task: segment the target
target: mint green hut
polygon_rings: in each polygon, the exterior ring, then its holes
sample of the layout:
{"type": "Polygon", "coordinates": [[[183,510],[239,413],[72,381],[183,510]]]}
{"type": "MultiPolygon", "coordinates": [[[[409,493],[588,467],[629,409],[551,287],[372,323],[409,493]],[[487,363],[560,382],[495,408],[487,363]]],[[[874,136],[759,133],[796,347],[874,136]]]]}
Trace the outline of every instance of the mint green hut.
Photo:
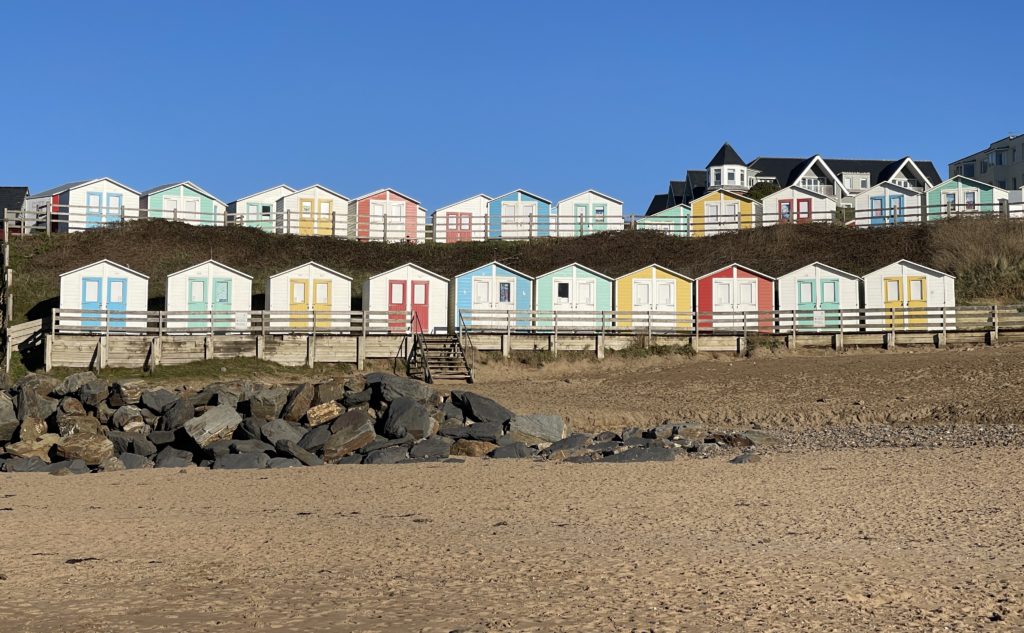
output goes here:
{"type": "MultiPolygon", "coordinates": [[[[535,308],[538,312],[537,324],[543,328],[553,328],[556,322],[560,329],[589,329],[600,328],[602,321],[602,312],[610,312],[612,308],[613,280],[607,276],[585,267],[577,263],[573,263],[537,277],[535,283],[535,308]]],[[[606,324],[611,322],[610,315],[605,315],[604,320],[606,324]]]]}
{"type": "Polygon", "coordinates": [[[637,229],[658,230],[670,235],[685,237],[690,237],[691,208],[684,204],[679,204],[662,211],[641,217],[637,219],[637,229]]]}
{"type": "Polygon", "coordinates": [[[183,222],[194,225],[209,226],[224,226],[226,217],[226,203],[189,181],[163,185],[140,193],[140,207],[146,211],[146,217],[153,219],[163,219],[183,222]]]}
{"type": "Polygon", "coordinates": [[[928,190],[926,194],[929,220],[961,215],[973,215],[998,213],[1009,200],[1009,193],[1004,189],[960,175],[956,175],[928,190]]]}

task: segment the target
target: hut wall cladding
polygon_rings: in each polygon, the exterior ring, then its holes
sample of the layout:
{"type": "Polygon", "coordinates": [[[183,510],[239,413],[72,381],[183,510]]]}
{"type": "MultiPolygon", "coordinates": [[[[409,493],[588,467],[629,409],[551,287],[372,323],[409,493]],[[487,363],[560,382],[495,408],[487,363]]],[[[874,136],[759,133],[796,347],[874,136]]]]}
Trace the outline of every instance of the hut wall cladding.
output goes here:
{"type": "MultiPolygon", "coordinates": [[[[654,304],[657,300],[657,290],[655,286],[657,281],[672,281],[674,285],[674,305],[671,310],[662,310],[681,313],[691,312],[693,308],[692,296],[694,290],[693,283],[688,279],[660,266],[651,265],[630,273],[615,280],[615,311],[632,311],[636,309],[633,296],[634,282],[640,280],[651,280],[650,296],[654,304]]],[[[627,328],[632,324],[632,318],[621,318],[619,323],[627,328]]],[[[676,323],[681,327],[687,324],[684,316],[676,323]]],[[[658,311],[657,307],[652,307],[651,310],[658,311]]]]}

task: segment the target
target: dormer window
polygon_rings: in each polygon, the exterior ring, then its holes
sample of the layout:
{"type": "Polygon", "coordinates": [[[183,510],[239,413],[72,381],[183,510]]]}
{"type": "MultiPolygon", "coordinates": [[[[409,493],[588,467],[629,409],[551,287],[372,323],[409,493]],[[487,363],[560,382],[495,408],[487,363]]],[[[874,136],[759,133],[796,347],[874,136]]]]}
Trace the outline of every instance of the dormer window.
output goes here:
{"type": "Polygon", "coordinates": [[[713,170],[713,184],[716,186],[721,186],[722,182],[722,176],[721,169],[717,168],[713,170]]]}
{"type": "Polygon", "coordinates": [[[863,189],[867,189],[868,187],[869,182],[867,178],[861,178],[860,183],[860,188],[863,189]]]}

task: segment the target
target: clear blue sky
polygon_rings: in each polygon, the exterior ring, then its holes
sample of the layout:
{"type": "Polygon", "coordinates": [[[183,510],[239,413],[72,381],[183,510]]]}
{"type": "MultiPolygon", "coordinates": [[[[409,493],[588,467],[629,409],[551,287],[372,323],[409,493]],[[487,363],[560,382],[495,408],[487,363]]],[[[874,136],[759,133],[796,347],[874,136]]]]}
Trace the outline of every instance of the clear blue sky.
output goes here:
{"type": "Polygon", "coordinates": [[[758,155],[828,155],[858,158],[914,157],[933,160],[944,176],[947,163],[1010,133],[1024,133],[1023,2],[1012,2],[660,2],[555,1],[277,2],[63,2],[0,0],[3,141],[0,153],[0,184],[25,184],[37,191],[71,180],[108,175],[138,189],[189,178],[227,201],[282,182],[298,187],[318,182],[351,197],[389,186],[418,199],[430,210],[479,192],[496,195],[521,186],[554,201],[588,187],[624,199],[629,213],[644,211],[651,196],[687,169],[701,169],[723,141],[729,140],[747,161],[758,155]]]}

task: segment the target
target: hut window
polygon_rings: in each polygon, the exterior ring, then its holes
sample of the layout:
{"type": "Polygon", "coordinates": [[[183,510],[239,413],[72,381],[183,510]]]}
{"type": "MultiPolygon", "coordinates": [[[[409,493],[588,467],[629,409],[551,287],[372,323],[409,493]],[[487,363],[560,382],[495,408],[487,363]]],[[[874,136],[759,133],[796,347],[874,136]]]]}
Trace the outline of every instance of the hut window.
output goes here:
{"type": "Polygon", "coordinates": [[[292,303],[305,303],[305,287],[306,289],[305,283],[292,283],[292,303]]]}
{"type": "Polygon", "coordinates": [[[910,301],[919,301],[923,300],[923,288],[924,284],[922,279],[912,279],[910,282],[910,301]]]}
{"type": "Polygon", "coordinates": [[[88,302],[93,303],[98,301],[99,289],[99,282],[94,280],[89,280],[84,284],[85,288],[85,301],[88,302]]]}
{"type": "Polygon", "coordinates": [[[507,303],[511,302],[511,282],[499,282],[499,302],[503,303],[507,303]]]}
{"type": "Polygon", "coordinates": [[[965,191],[964,193],[965,205],[966,209],[970,211],[975,209],[976,195],[976,191],[965,191]]]}
{"type": "Polygon", "coordinates": [[[413,303],[419,305],[426,304],[426,298],[425,294],[426,288],[425,284],[420,284],[418,283],[413,285],[413,303]]]}
{"type": "Polygon", "coordinates": [[[556,298],[558,303],[566,303],[569,301],[570,291],[570,286],[569,282],[557,282],[556,287],[556,298]]]}
{"type": "Polygon", "coordinates": [[[649,282],[634,282],[634,288],[635,298],[634,303],[635,305],[646,306],[650,304],[650,289],[649,282]]]}
{"type": "Polygon", "coordinates": [[[594,222],[597,224],[604,224],[606,216],[606,209],[604,205],[595,205],[593,210],[594,216],[594,222]]]}
{"type": "Polygon", "coordinates": [[[205,301],[205,283],[201,281],[193,281],[190,284],[190,301],[195,302],[201,302],[205,301]]]}
{"type": "Polygon", "coordinates": [[[731,287],[729,282],[717,282],[714,288],[715,304],[719,306],[726,306],[731,304],[731,287]]]}
{"type": "Polygon", "coordinates": [[[124,282],[119,280],[112,280],[109,284],[109,293],[108,300],[112,303],[120,303],[124,301],[124,282]]]}
{"type": "Polygon", "coordinates": [[[833,281],[825,281],[822,286],[822,301],[826,303],[835,303],[837,300],[837,282],[833,281]]]}
{"type": "Polygon", "coordinates": [[[813,287],[811,283],[799,283],[799,303],[809,303],[813,302],[813,287]]]}
{"type": "Polygon", "coordinates": [[[391,304],[397,304],[404,303],[404,286],[400,283],[391,284],[390,292],[391,290],[391,304]]]}
{"type": "Polygon", "coordinates": [[[314,283],[315,295],[315,303],[322,304],[328,303],[329,299],[329,282],[325,281],[317,281],[314,283]]]}
{"type": "Polygon", "coordinates": [[[486,280],[478,279],[474,281],[474,293],[475,297],[474,301],[478,304],[482,304],[489,303],[490,299],[490,289],[489,282],[486,280]]]}

